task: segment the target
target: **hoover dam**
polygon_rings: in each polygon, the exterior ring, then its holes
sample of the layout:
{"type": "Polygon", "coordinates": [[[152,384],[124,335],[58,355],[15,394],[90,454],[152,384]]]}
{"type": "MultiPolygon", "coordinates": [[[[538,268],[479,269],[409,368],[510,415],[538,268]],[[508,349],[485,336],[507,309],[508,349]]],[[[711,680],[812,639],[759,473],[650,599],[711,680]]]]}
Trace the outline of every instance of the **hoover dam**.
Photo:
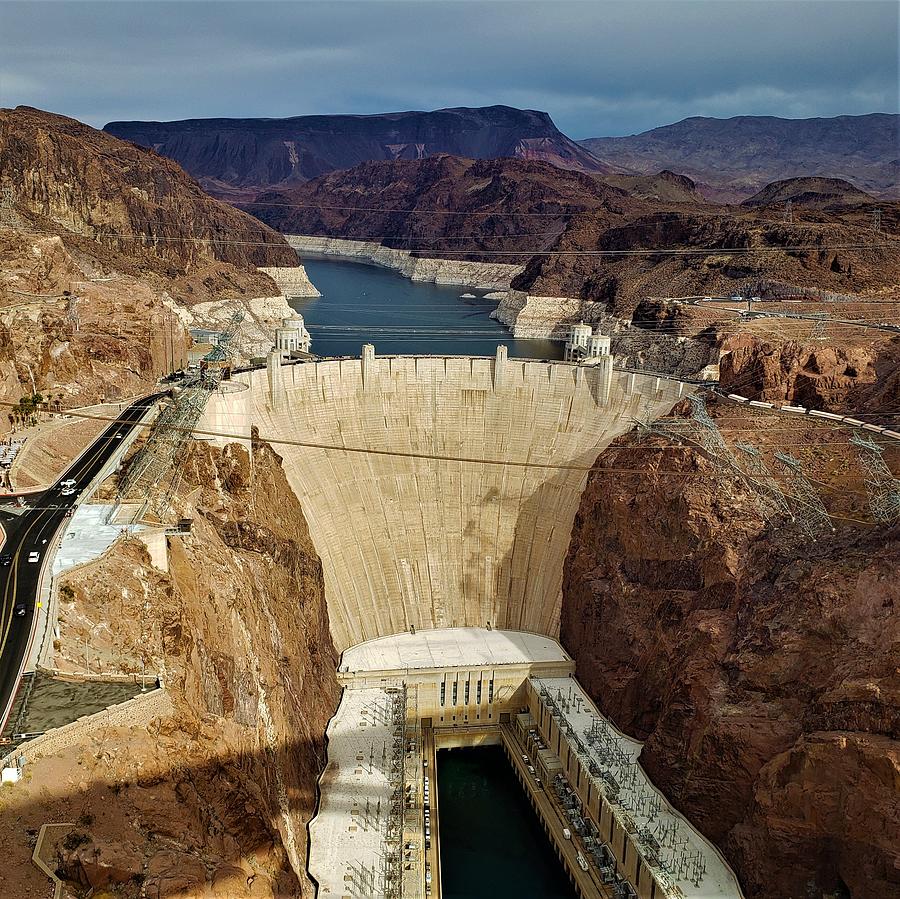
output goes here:
{"type": "Polygon", "coordinates": [[[332,633],[337,650],[379,637],[414,629],[476,626],[522,630],[558,636],[562,569],[572,524],[589,470],[601,449],[633,427],[635,417],[665,414],[687,389],[678,381],[613,371],[610,356],[600,357],[595,365],[509,360],[502,346],[494,358],[450,357],[378,357],[370,346],[357,358],[283,365],[275,353],[266,368],[236,376],[246,387],[215,397],[202,430],[246,433],[255,427],[262,437],[274,439],[289,481],[305,511],[312,538],[322,559],[332,633]]]}
{"type": "Polygon", "coordinates": [[[256,433],[279,452],[288,483],[304,509],[313,543],[322,560],[325,594],[343,696],[328,730],[328,762],[321,777],[318,812],[310,827],[309,871],[321,897],[441,896],[441,864],[437,789],[445,747],[503,746],[577,897],[737,897],[742,893],[722,856],[657,792],[638,764],[640,745],[614,730],[574,680],[574,661],[558,642],[563,568],[578,504],[597,454],[641,418],[663,416],[692,389],[680,381],[613,369],[607,338],[596,338],[604,350],[579,363],[511,360],[501,345],[494,356],[383,356],[366,344],[360,357],[289,362],[274,350],[263,367],[237,374],[212,397],[197,434],[222,443],[256,433]]]}

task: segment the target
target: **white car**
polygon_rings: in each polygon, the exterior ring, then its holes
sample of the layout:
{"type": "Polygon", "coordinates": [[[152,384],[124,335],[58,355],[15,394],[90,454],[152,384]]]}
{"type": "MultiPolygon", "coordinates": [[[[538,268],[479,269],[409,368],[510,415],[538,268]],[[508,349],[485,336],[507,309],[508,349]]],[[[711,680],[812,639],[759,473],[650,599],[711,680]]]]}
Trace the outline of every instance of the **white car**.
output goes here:
{"type": "Polygon", "coordinates": [[[28,558],[28,563],[37,563],[40,557],[38,552],[34,551],[29,553],[28,558]]]}
{"type": "Polygon", "coordinates": [[[60,489],[63,491],[68,490],[72,490],[76,485],[76,481],[73,479],[66,479],[60,483],[60,489]]]}
{"type": "Polygon", "coordinates": [[[61,496],[70,496],[74,494],[75,490],[70,487],[66,487],[61,490],[61,496]]]}

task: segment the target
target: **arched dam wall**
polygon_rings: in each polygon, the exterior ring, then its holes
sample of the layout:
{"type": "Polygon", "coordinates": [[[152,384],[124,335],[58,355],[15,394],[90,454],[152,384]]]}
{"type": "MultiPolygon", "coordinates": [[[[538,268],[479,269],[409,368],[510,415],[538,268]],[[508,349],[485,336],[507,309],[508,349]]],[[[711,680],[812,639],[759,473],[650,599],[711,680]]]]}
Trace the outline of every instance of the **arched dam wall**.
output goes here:
{"type": "Polygon", "coordinates": [[[685,389],[679,382],[613,371],[609,357],[595,366],[508,360],[502,347],[496,358],[404,356],[378,357],[367,347],[361,358],[282,365],[273,354],[267,368],[238,375],[249,389],[218,397],[215,416],[221,423],[227,403],[237,404],[231,414],[258,428],[261,437],[378,450],[573,467],[548,468],[369,454],[276,443],[289,482],[302,504],[314,544],[321,557],[334,642],[339,650],[363,641],[416,628],[493,627],[558,636],[563,565],[588,468],[611,439],[631,429],[635,416],[666,414],[685,389]]]}

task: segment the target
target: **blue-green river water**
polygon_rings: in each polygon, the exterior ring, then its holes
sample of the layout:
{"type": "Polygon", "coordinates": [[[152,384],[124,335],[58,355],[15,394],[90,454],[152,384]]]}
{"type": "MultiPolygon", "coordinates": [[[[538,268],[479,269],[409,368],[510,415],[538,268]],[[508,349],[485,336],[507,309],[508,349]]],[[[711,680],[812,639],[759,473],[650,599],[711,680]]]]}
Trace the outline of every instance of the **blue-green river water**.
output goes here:
{"type": "Polygon", "coordinates": [[[480,747],[438,751],[438,780],[442,899],[576,899],[574,891],[501,747],[480,747]]]}
{"type": "Polygon", "coordinates": [[[511,357],[546,359],[562,358],[562,343],[549,341],[512,339],[508,330],[488,316],[498,304],[482,298],[485,292],[463,287],[451,287],[411,281],[390,270],[371,265],[327,259],[304,258],[303,263],[312,282],[322,294],[322,298],[292,301],[292,305],[302,314],[312,338],[312,353],[324,356],[358,356],[363,343],[373,343],[379,355],[408,354],[458,354],[494,356],[498,344],[507,345],[511,357]],[[476,294],[475,298],[460,299],[464,293],[476,294]]]}

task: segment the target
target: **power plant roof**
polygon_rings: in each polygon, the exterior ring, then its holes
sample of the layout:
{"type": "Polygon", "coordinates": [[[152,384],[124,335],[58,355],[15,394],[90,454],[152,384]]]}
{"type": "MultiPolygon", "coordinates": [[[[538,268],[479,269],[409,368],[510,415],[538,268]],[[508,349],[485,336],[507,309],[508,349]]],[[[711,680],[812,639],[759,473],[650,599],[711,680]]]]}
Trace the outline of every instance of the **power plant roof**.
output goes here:
{"type": "Polygon", "coordinates": [[[405,669],[419,669],[510,665],[546,662],[570,661],[570,657],[552,637],[517,631],[493,630],[471,627],[420,630],[415,633],[406,632],[376,639],[348,648],[343,653],[339,670],[343,673],[405,669]]]}

